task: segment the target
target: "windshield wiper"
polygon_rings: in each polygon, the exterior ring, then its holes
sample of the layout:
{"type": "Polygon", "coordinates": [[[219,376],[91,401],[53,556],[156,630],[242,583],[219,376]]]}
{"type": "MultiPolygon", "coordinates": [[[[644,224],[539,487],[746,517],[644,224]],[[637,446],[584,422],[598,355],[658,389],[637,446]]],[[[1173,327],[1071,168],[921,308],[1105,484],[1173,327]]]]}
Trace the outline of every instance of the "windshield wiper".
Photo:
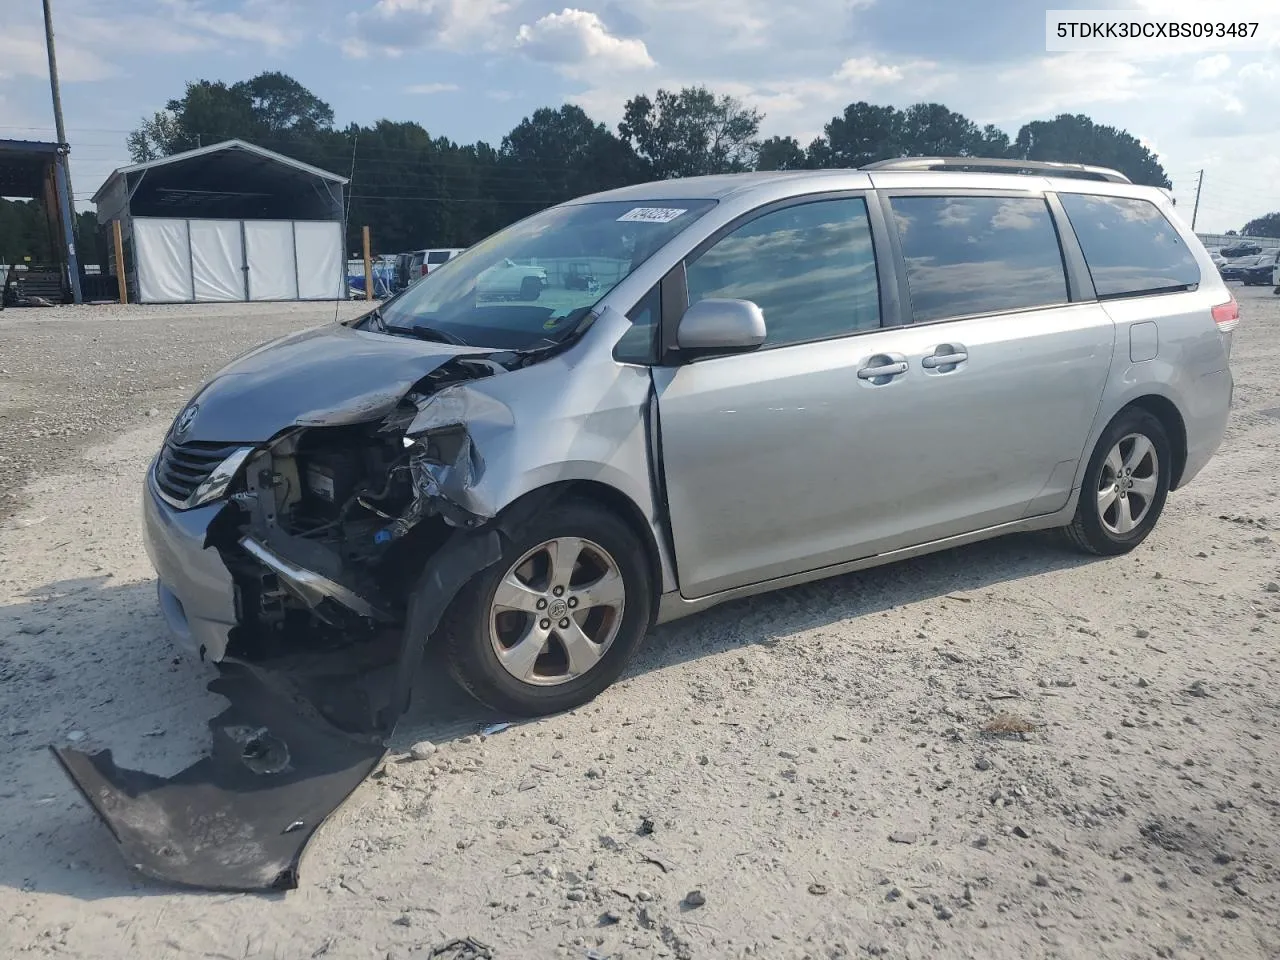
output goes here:
{"type": "Polygon", "coordinates": [[[395,331],[412,335],[420,339],[460,346],[470,346],[464,340],[456,335],[421,322],[416,322],[408,327],[394,327],[395,331]]]}

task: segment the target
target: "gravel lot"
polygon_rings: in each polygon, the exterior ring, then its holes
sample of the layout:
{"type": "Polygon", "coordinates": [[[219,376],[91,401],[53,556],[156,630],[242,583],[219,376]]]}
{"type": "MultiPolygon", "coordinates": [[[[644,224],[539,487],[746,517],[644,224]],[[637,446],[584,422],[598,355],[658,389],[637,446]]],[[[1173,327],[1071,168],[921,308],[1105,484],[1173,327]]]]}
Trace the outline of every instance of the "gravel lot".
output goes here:
{"type": "Polygon", "coordinates": [[[1280,619],[1280,296],[1239,288],[1245,317],[1236,339],[1237,405],[1223,450],[1193,485],[1175,495],[1149,543],[1128,558],[1088,562],[1037,536],[1017,537],[727,606],[656,631],[626,680],[584,710],[476,737],[489,720],[426,667],[414,712],[401,724],[392,758],[320,831],[303,863],[301,889],[271,898],[178,892],[132,874],[45,748],[55,742],[114,747],[121,764],[172,774],[194,759],[218,700],[204,690],[206,668],[178,659],[165,636],[136,522],[142,473],[171,417],[206,373],[259,340],[332,314],[332,307],[66,309],[0,313],[0,681],[0,957],[427,958],[432,945],[468,935],[493,946],[495,958],[945,957],[1266,958],[1280,957],[1279,702],[1276,675],[1280,619]],[[1001,713],[1034,727],[1000,737],[982,729],[1001,713]],[[423,761],[408,759],[409,745],[427,739],[439,748],[423,761]]]}

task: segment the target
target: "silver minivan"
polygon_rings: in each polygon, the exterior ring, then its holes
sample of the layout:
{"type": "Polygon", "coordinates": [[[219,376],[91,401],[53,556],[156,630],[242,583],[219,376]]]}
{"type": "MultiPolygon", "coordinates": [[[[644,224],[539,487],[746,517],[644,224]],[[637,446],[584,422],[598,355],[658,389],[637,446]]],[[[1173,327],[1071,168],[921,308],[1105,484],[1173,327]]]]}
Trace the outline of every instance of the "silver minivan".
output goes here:
{"type": "Polygon", "coordinates": [[[256,660],[320,641],[359,644],[391,632],[400,638],[405,677],[428,641],[441,645],[453,675],[478,699],[511,715],[553,713],[588,701],[618,677],[650,627],[736,598],[1018,531],[1058,528],[1071,545],[1102,557],[1134,550],[1154,528],[1169,494],[1201,471],[1222,440],[1234,389],[1228,361],[1238,308],[1202,245],[1176,214],[1168,195],[1098,167],[913,157],[856,170],[750,174],[654,182],[575,200],[538,213],[479,243],[362,318],[288,336],[243,355],[211,379],[177,416],[146,479],[145,526],[163,611],[178,637],[205,659],[256,660]],[[534,265],[546,277],[534,296],[480,297],[481,277],[502,263],[534,265]]]}

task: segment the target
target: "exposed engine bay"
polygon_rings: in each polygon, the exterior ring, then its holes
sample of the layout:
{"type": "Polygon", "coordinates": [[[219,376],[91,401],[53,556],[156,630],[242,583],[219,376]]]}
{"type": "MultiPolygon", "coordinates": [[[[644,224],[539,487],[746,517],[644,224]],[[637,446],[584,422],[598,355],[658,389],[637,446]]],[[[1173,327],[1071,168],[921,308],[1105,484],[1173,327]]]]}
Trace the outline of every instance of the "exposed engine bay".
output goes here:
{"type": "Polygon", "coordinates": [[[59,763],[111,831],[127,862],[153,878],[199,887],[247,892],[296,888],[300,857],[321,823],[381,761],[394,728],[406,709],[424,650],[450,602],[471,578],[499,560],[506,539],[558,493],[544,490],[496,516],[469,493],[485,469],[466,427],[463,404],[451,402],[448,388],[536,361],[527,353],[503,357],[455,356],[421,379],[398,402],[382,403],[373,417],[340,410],[339,422],[289,426],[251,455],[207,530],[205,549],[216,549],[233,581],[236,621],[209,689],[230,701],[225,711],[210,719],[209,754],[171,778],[118,767],[108,749],[89,754],[71,747],[51,747],[59,763]]]}
{"type": "Polygon", "coordinates": [[[493,517],[474,513],[449,496],[449,491],[464,491],[483,475],[484,464],[462,422],[448,423],[428,402],[450,386],[507,369],[492,359],[459,358],[436,370],[402,399],[392,412],[370,423],[292,428],[246,461],[241,488],[235,490],[208,537],[234,578],[238,626],[232,633],[227,655],[252,660],[284,652],[300,643],[311,648],[326,631],[341,633],[343,643],[404,622],[414,581],[454,530],[474,529],[493,517]]]}

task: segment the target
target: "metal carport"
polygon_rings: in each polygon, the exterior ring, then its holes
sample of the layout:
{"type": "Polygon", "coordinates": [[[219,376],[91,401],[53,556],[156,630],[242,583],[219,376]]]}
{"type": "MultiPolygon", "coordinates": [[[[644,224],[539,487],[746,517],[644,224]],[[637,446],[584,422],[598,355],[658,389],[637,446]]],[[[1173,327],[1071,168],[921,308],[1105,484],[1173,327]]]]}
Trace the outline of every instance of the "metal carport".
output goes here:
{"type": "Polygon", "coordinates": [[[115,170],[94,195],[99,223],[119,220],[131,297],[139,302],[182,302],[337,299],[347,296],[344,206],[346,178],[241,140],[232,140],[115,170]]]}
{"type": "MultiPolygon", "coordinates": [[[[60,299],[81,302],[80,269],[75,244],[75,222],[66,169],[68,145],[48,142],[13,140],[0,140],[0,197],[40,199],[48,221],[54,249],[59,255],[60,299]]],[[[0,275],[0,286],[5,279],[0,275]]]]}

